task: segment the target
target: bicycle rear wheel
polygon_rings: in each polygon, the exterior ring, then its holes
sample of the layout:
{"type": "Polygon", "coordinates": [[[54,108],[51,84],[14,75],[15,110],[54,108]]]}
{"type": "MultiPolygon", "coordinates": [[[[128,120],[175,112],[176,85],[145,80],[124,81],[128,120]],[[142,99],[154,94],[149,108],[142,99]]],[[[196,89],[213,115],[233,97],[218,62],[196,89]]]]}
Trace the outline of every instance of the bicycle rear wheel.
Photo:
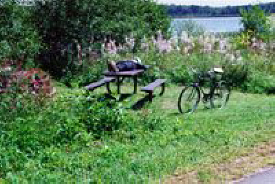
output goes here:
{"type": "Polygon", "coordinates": [[[211,100],[211,104],[214,108],[218,108],[220,109],[225,107],[229,99],[230,93],[230,89],[228,85],[224,82],[219,82],[216,87],[212,97],[210,100],[211,100]]]}
{"type": "Polygon", "coordinates": [[[198,88],[196,87],[185,87],[180,94],[180,95],[178,99],[178,109],[180,113],[191,113],[195,111],[197,107],[200,100],[200,92],[198,88]]]}

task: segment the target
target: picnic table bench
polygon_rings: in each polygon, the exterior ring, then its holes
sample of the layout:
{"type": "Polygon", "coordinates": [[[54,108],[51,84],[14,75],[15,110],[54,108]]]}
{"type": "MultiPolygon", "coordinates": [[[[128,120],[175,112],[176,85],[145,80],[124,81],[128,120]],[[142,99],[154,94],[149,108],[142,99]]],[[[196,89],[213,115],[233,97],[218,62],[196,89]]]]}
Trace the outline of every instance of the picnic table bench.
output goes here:
{"type": "Polygon", "coordinates": [[[111,92],[109,84],[110,82],[114,82],[115,81],[115,77],[104,77],[104,78],[96,82],[92,83],[85,87],[87,90],[93,91],[93,90],[106,84],[106,87],[108,91],[108,93],[112,93],[111,92]]]}
{"type": "Polygon", "coordinates": [[[150,102],[152,102],[154,89],[157,87],[161,86],[162,89],[161,90],[160,95],[159,93],[160,96],[163,95],[163,94],[165,90],[165,85],[166,79],[156,79],[155,81],[142,88],[141,87],[141,91],[143,91],[149,94],[149,98],[150,102]]]}

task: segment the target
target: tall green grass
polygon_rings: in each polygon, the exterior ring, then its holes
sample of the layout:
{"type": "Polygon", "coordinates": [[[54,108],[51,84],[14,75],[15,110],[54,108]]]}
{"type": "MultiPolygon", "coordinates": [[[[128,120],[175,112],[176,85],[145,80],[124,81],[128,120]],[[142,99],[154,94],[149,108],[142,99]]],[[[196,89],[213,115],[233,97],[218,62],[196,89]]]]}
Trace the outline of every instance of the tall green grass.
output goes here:
{"type": "MultiPolygon", "coordinates": [[[[116,102],[115,106],[112,101],[105,99],[105,102],[100,102],[106,97],[102,95],[104,89],[96,91],[88,96],[80,90],[69,90],[55,97],[54,101],[40,109],[34,108],[24,116],[19,115],[9,122],[1,122],[1,161],[1,176],[4,180],[16,183],[30,182],[47,183],[52,182],[57,183],[84,182],[101,183],[129,183],[152,182],[162,180],[177,169],[194,169],[202,164],[222,162],[223,159],[228,159],[238,154],[243,148],[252,146],[259,142],[274,138],[274,105],[275,100],[274,96],[246,94],[233,91],[228,106],[223,110],[212,109],[214,110],[204,109],[202,103],[194,114],[188,115],[179,114],[176,105],[181,88],[173,85],[168,87],[163,97],[155,97],[152,104],[147,104],[137,111],[129,109],[137,102],[144,98],[144,94],[140,92],[129,99],[122,102],[116,102]],[[88,129],[92,127],[97,129],[88,129]]],[[[121,89],[128,93],[132,86],[128,86],[121,89]]],[[[1,117],[6,116],[2,112],[1,117]]],[[[120,96],[114,94],[115,98],[120,96]]]]}

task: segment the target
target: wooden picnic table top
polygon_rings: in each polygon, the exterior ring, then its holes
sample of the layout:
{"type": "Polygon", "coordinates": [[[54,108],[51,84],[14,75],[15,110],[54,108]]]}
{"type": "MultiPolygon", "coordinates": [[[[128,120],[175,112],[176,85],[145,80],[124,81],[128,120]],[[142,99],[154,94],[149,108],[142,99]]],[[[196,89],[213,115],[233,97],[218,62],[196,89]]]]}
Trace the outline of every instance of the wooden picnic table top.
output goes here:
{"type": "Polygon", "coordinates": [[[103,74],[106,76],[135,76],[140,74],[144,72],[146,70],[140,69],[137,70],[129,71],[113,72],[115,71],[105,71],[103,74]]]}

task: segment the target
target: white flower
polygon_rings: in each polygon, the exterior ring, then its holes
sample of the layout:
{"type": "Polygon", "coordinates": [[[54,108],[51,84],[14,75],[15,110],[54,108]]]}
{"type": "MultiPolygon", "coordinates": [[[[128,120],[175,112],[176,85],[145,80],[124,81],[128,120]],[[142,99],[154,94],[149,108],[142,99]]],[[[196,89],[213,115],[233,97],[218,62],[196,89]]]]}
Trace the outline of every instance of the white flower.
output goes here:
{"type": "Polygon", "coordinates": [[[210,37],[210,43],[213,44],[217,41],[216,40],[215,35],[211,34],[210,37]]]}
{"type": "Polygon", "coordinates": [[[201,45],[204,45],[204,39],[202,35],[200,35],[198,39],[198,43],[201,45]]]}
{"type": "Polygon", "coordinates": [[[161,31],[160,29],[157,33],[157,40],[163,41],[161,40],[163,40],[163,36],[161,32],[161,31]]]}
{"type": "Polygon", "coordinates": [[[266,50],[267,44],[263,42],[260,42],[259,45],[259,49],[264,50],[266,50]]]}
{"type": "Polygon", "coordinates": [[[180,38],[181,43],[185,43],[187,39],[188,40],[189,40],[188,35],[188,33],[184,31],[182,31],[180,38]]]}
{"type": "Polygon", "coordinates": [[[212,44],[210,43],[204,43],[204,48],[203,48],[205,53],[211,53],[212,49],[212,44]]]}
{"type": "Polygon", "coordinates": [[[254,36],[251,40],[252,42],[256,42],[256,38],[254,36]]]}

